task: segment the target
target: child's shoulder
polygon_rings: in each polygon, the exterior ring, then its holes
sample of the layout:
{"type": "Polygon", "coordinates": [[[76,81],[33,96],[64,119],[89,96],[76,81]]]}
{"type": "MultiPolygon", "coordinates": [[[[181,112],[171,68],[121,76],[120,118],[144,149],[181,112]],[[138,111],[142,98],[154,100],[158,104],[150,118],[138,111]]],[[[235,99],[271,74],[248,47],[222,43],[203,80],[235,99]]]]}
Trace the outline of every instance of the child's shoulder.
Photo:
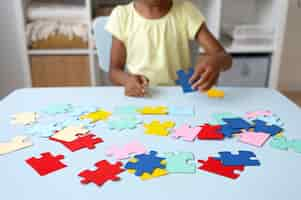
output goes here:
{"type": "Polygon", "coordinates": [[[132,13],[133,11],[133,2],[131,2],[131,3],[123,5],[119,5],[114,8],[112,12],[113,13],[120,15],[122,15],[124,17],[132,13]]]}

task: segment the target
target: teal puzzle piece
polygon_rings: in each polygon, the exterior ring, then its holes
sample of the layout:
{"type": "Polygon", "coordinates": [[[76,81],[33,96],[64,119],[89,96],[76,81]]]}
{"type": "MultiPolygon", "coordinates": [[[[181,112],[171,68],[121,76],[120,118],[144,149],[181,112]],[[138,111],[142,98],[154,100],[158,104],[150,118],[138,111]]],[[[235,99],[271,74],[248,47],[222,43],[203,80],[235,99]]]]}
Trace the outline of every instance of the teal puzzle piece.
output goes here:
{"type": "Polygon", "coordinates": [[[166,162],[167,160],[166,167],[167,171],[170,173],[195,173],[196,171],[196,165],[194,162],[194,158],[195,160],[193,153],[189,152],[180,152],[176,153],[172,152],[169,152],[164,154],[164,157],[166,157],[166,162]]]}
{"type": "Polygon", "coordinates": [[[297,153],[301,153],[301,140],[292,140],[290,141],[289,142],[289,148],[296,152],[297,153]]]}
{"type": "Polygon", "coordinates": [[[142,123],[142,121],[134,117],[123,117],[125,118],[115,119],[108,121],[108,126],[111,130],[112,129],[120,131],[126,129],[134,129],[136,128],[138,124],[142,123]]]}
{"type": "Polygon", "coordinates": [[[222,120],[225,119],[236,118],[240,117],[232,113],[228,112],[224,112],[222,113],[216,113],[212,114],[213,120],[209,122],[211,123],[209,124],[216,125],[223,125],[227,124],[222,120]]]}
{"type": "Polygon", "coordinates": [[[273,137],[269,144],[272,148],[280,150],[287,151],[289,147],[289,145],[288,141],[286,137],[273,137]]]}
{"type": "Polygon", "coordinates": [[[137,114],[137,110],[140,108],[136,106],[127,105],[129,106],[120,106],[115,108],[114,110],[114,114],[121,115],[135,115],[137,114]]]}
{"type": "Polygon", "coordinates": [[[52,104],[54,105],[50,105],[46,107],[46,108],[42,110],[43,113],[51,115],[61,114],[70,112],[72,109],[72,105],[70,104],[52,104]]]}

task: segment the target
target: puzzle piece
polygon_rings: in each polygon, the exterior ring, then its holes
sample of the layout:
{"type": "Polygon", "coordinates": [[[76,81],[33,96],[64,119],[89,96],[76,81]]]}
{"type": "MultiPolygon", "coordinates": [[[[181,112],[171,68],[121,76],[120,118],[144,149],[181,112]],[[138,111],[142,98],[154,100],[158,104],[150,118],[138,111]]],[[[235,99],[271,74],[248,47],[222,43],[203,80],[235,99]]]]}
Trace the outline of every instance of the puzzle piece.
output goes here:
{"type": "Polygon", "coordinates": [[[96,112],[99,108],[95,106],[88,106],[82,105],[80,106],[73,106],[69,113],[72,116],[77,117],[83,115],[87,113],[96,112]]]}
{"type": "Polygon", "coordinates": [[[93,183],[99,186],[103,185],[104,184],[108,181],[116,181],[120,180],[120,176],[119,178],[118,175],[125,171],[122,167],[123,164],[121,162],[117,162],[114,164],[112,164],[105,160],[103,160],[98,162],[94,165],[98,168],[97,169],[93,171],[89,170],[84,170],[77,175],[83,178],[81,181],[82,184],[86,184],[93,183]]]}
{"type": "Polygon", "coordinates": [[[139,107],[135,106],[131,106],[130,105],[126,106],[120,106],[116,108],[115,107],[114,114],[125,115],[136,115],[138,113],[139,107]]]}
{"type": "Polygon", "coordinates": [[[141,143],[135,141],[127,144],[123,147],[121,148],[115,147],[117,146],[112,146],[112,147],[108,149],[106,154],[109,156],[113,156],[114,154],[115,159],[120,160],[126,159],[130,157],[133,154],[142,154],[146,153],[147,150],[146,149],[141,143]]]}
{"type": "Polygon", "coordinates": [[[194,107],[185,106],[185,107],[176,106],[172,106],[170,107],[169,108],[169,115],[182,116],[194,116],[194,107]]]}
{"type": "Polygon", "coordinates": [[[247,130],[253,127],[252,126],[249,122],[248,122],[241,118],[224,118],[223,120],[226,124],[230,126],[234,129],[242,129],[240,130],[244,129],[247,130]]]}
{"type": "Polygon", "coordinates": [[[239,141],[243,143],[249,144],[258,147],[262,147],[270,137],[270,135],[268,134],[259,132],[259,133],[243,131],[239,136],[239,141]]]}
{"type": "Polygon", "coordinates": [[[203,165],[198,168],[198,169],[202,170],[219,175],[233,179],[236,179],[241,175],[234,172],[236,171],[244,171],[244,167],[243,165],[235,166],[224,166],[221,161],[211,157],[209,157],[207,161],[201,160],[197,161],[203,165]]]}
{"type": "Polygon", "coordinates": [[[227,124],[226,125],[222,125],[221,127],[221,131],[224,136],[227,137],[232,137],[234,133],[235,134],[241,133],[241,129],[235,128],[234,129],[231,125],[227,124]]]}
{"type": "Polygon", "coordinates": [[[64,156],[62,155],[53,156],[50,152],[44,152],[46,153],[42,153],[40,158],[38,158],[32,157],[26,160],[26,163],[32,167],[40,176],[44,176],[49,174],[53,172],[64,168],[68,166],[61,162],[62,159],[64,159],[64,156]]]}
{"type": "Polygon", "coordinates": [[[253,119],[264,116],[272,116],[272,112],[268,110],[260,110],[256,111],[248,112],[245,114],[245,117],[249,119],[253,119]]]}
{"type": "Polygon", "coordinates": [[[266,122],[267,125],[275,125],[281,127],[285,126],[284,125],[284,123],[282,122],[280,118],[275,115],[271,115],[273,116],[262,116],[255,119],[260,120],[266,122]]]}
{"type": "Polygon", "coordinates": [[[175,123],[171,121],[166,121],[162,123],[161,122],[157,120],[153,120],[150,124],[144,124],[145,129],[145,133],[147,134],[154,135],[163,136],[167,136],[169,133],[169,129],[174,127],[175,125],[175,123]]]}
{"type": "Polygon", "coordinates": [[[147,106],[146,107],[142,107],[144,108],[138,110],[139,113],[143,115],[167,115],[168,113],[168,108],[164,106],[151,107],[147,106]]]}
{"type": "Polygon", "coordinates": [[[137,119],[138,118],[132,117],[124,117],[122,118],[108,121],[108,127],[111,129],[115,129],[120,131],[126,129],[134,129],[136,128],[138,124],[142,123],[142,121],[137,119]]]}
{"type": "Polygon", "coordinates": [[[55,126],[59,127],[59,130],[63,129],[67,127],[73,126],[77,126],[78,128],[78,126],[89,129],[90,128],[96,127],[94,123],[93,125],[89,119],[78,120],[80,119],[65,119],[64,121],[57,123],[57,125],[55,126]]]}
{"type": "Polygon", "coordinates": [[[42,110],[42,112],[47,114],[52,115],[61,114],[69,112],[72,110],[72,105],[70,104],[52,104],[54,105],[50,105],[46,108],[42,110]]]}
{"type": "Polygon", "coordinates": [[[11,141],[7,142],[1,142],[0,145],[0,155],[2,155],[17,151],[28,147],[32,146],[33,144],[28,137],[24,136],[17,136],[13,138],[12,137],[11,141]]]}
{"type": "Polygon", "coordinates": [[[212,123],[212,124],[217,125],[223,125],[227,124],[222,120],[225,119],[234,118],[238,118],[238,116],[232,113],[228,112],[225,112],[221,113],[214,113],[212,116],[214,120],[212,123]]]}
{"type": "Polygon", "coordinates": [[[19,113],[12,116],[13,118],[14,119],[10,122],[13,124],[30,125],[36,122],[38,117],[38,114],[34,112],[26,112],[22,113],[19,113]]]}
{"type": "Polygon", "coordinates": [[[190,126],[185,124],[180,127],[176,129],[172,135],[172,137],[176,139],[181,138],[183,138],[183,140],[193,142],[201,130],[201,127],[190,127],[190,126]]]}
{"type": "Polygon", "coordinates": [[[104,141],[100,138],[96,137],[96,135],[92,134],[88,134],[79,137],[73,141],[69,142],[58,140],[54,138],[50,137],[49,139],[53,141],[59,142],[60,143],[70,150],[72,152],[74,152],[84,148],[87,148],[91,150],[91,149],[95,149],[95,145],[103,142],[104,141]]]}
{"type": "Polygon", "coordinates": [[[289,143],[286,137],[273,137],[269,144],[272,148],[280,150],[287,151],[289,148],[289,143]]]}
{"type": "Polygon", "coordinates": [[[202,126],[201,125],[201,130],[198,134],[198,139],[201,140],[222,140],[224,139],[224,135],[221,131],[221,126],[217,125],[212,125],[206,124],[202,126]]]}
{"type": "Polygon", "coordinates": [[[140,154],[133,157],[136,159],[133,159],[126,163],[125,168],[128,169],[132,170],[136,170],[135,173],[136,176],[140,176],[144,174],[142,173],[147,173],[151,174],[153,173],[155,169],[159,168],[161,169],[165,169],[166,167],[166,166],[162,161],[166,160],[165,159],[165,158],[157,156],[157,152],[155,151],[150,151],[150,153],[148,154],[140,154]]]}
{"type": "Polygon", "coordinates": [[[80,116],[80,120],[87,119],[91,120],[91,123],[94,123],[101,120],[105,120],[109,118],[111,115],[111,113],[101,109],[99,110],[95,111],[97,112],[93,112],[80,116]]]}
{"type": "Polygon", "coordinates": [[[253,122],[255,123],[254,132],[262,132],[270,134],[271,136],[275,136],[277,134],[282,132],[283,130],[282,128],[276,125],[272,125],[270,126],[266,124],[266,122],[259,120],[254,120],[253,122]]]}
{"type": "Polygon", "coordinates": [[[67,127],[55,133],[52,137],[54,139],[67,142],[71,142],[77,139],[78,139],[78,137],[83,135],[89,132],[90,131],[86,129],[81,126],[69,126],[71,127],[67,127]]]}
{"type": "MultiPolygon", "coordinates": [[[[168,174],[167,170],[158,168],[156,168],[151,174],[149,173],[143,173],[140,177],[140,179],[144,181],[144,180],[148,180],[159,177],[164,176],[168,174]]],[[[136,170],[128,170],[129,173],[134,174],[135,174],[136,170]]]]}
{"type": "Polygon", "coordinates": [[[224,91],[220,90],[216,88],[213,88],[207,91],[207,96],[210,98],[224,98],[225,95],[224,91]]]}
{"type": "Polygon", "coordinates": [[[299,153],[301,153],[301,140],[293,140],[289,141],[289,148],[291,148],[294,152],[299,153]]]}
{"type": "Polygon", "coordinates": [[[55,133],[53,132],[55,132],[61,129],[56,123],[52,124],[49,124],[45,125],[39,124],[35,124],[27,129],[26,128],[26,133],[30,134],[31,135],[35,135],[41,137],[49,137],[55,133]]]}
{"type": "Polygon", "coordinates": [[[190,68],[187,74],[184,70],[179,70],[177,71],[178,79],[177,81],[176,79],[176,84],[179,85],[181,85],[184,93],[194,92],[198,90],[192,88],[192,84],[189,83],[190,78],[191,78],[194,73],[194,69],[192,68],[190,68]]]}
{"type": "Polygon", "coordinates": [[[259,166],[260,164],[260,162],[254,158],[256,158],[256,156],[253,152],[247,151],[239,151],[238,154],[233,154],[230,152],[221,152],[217,153],[221,156],[218,158],[214,158],[221,161],[223,165],[228,166],[237,166],[241,165],[246,166],[259,166]]]}
{"type": "Polygon", "coordinates": [[[166,170],[170,173],[195,173],[196,171],[196,166],[194,162],[194,157],[193,153],[189,152],[182,152],[176,153],[171,152],[163,154],[165,155],[163,156],[166,157],[166,170]]]}

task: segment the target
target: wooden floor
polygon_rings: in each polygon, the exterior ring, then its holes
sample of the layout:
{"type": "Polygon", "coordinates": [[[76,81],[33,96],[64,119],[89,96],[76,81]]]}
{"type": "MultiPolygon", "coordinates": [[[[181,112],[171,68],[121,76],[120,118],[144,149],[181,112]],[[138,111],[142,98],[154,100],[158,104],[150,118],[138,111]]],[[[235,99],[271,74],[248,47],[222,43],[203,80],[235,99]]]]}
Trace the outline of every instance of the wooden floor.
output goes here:
{"type": "Polygon", "coordinates": [[[297,104],[298,105],[301,107],[301,92],[289,92],[283,91],[282,93],[297,104]]]}

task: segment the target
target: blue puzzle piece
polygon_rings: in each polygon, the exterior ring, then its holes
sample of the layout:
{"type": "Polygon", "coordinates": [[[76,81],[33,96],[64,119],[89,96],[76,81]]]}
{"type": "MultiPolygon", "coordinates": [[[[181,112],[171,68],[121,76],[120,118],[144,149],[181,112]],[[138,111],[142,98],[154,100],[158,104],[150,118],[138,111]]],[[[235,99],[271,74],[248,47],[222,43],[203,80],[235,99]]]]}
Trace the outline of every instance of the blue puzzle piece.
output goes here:
{"type": "Polygon", "coordinates": [[[95,127],[95,124],[91,123],[92,122],[88,119],[86,119],[80,120],[76,118],[77,119],[67,119],[61,122],[57,123],[57,125],[60,129],[60,130],[65,128],[69,126],[82,126],[86,128],[91,128],[95,127]]]}
{"type": "Polygon", "coordinates": [[[47,114],[52,115],[60,114],[70,112],[72,109],[72,105],[68,104],[52,104],[54,105],[49,105],[49,106],[42,110],[42,112],[47,114]]]}
{"type": "Polygon", "coordinates": [[[265,121],[257,120],[252,121],[255,123],[254,132],[262,132],[270,134],[271,136],[275,136],[277,134],[282,132],[283,130],[282,128],[276,125],[270,125],[272,126],[267,125],[265,121]]]}
{"type": "Polygon", "coordinates": [[[222,120],[228,125],[235,129],[243,129],[247,130],[253,127],[252,126],[249,122],[248,122],[241,118],[226,118],[222,120]]]}
{"type": "Polygon", "coordinates": [[[231,126],[227,124],[226,125],[222,125],[221,128],[221,133],[224,134],[225,137],[232,137],[234,133],[235,134],[240,133],[241,131],[241,129],[239,128],[234,128],[231,126]]]}
{"type": "Polygon", "coordinates": [[[135,170],[135,174],[136,176],[140,176],[144,174],[142,173],[147,173],[152,174],[153,171],[158,168],[163,169],[167,168],[166,167],[166,166],[160,163],[164,160],[165,160],[165,158],[159,157],[157,156],[157,152],[155,151],[150,151],[150,153],[149,154],[145,154],[135,155],[137,156],[133,157],[137,159],[137,162],[133,162],[129,161],[125,166],[126,169],[133,169],[135,170]]]}
{"type": "Polygon", "coordinates": [[[246,166],[259,166],[260,164],[260,162],[253,158],[256,158],[256,156],[253,152],[249,151],[239,151],[238,154],[233,154],[230,152],[219,152],[220,157],[215,159],[221,160],[220,161],[226,166],[237,166],[241,165],[246,166]]]}
{"type": "Polygon", "coordinates": [[[76,106],[72,107],[72,108],[69,113],[72,117],[73,116],[77,117],[85,114],[88,113],[94,112],[98,110],[99,108],[95,106],[76,106]]]}
{"type": "Polygon", "coordinates": [[[191,87],[193,85],[189,83],[189,80],[192,76],[194,72],[194,69],[192,68],[190,68],[187,74],[184,70],[181,70],[177,71],[178,79],[177,81],[176,79],[176,84],[179,85],[181,85],[184,93],[187,93],[197,91],[191,87]]]}
{"type": "Polygon", "coordinates": [[[169,109],[169,115],[182,116],[194,116],[194,108],[190,106],[189,108],[189,106],[185,107],[175,106],[170,106],[169,109]]]}

